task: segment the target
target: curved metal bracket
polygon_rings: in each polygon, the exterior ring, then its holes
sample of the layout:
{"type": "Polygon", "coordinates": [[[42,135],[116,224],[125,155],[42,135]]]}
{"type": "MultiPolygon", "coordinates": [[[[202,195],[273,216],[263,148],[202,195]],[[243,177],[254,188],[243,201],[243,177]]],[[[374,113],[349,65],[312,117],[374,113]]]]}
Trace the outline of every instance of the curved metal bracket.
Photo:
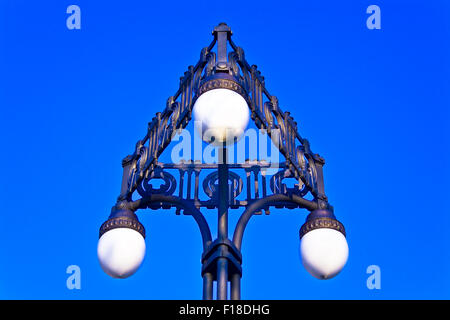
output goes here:
{"type": "Polygon", "coordinates": [[[233,237],[233,242],[235,246],[238,250],[241,250],[243,234],[248,223],[250,219],[254,214],[256,212],[267,206],[271,203],[283,201],[284,202],[291,202],[296,204],[310,211],[316,210],[319,207],[317,202],[313,201],[307,200],[297,195],[293,194],[289,195],[283,194],[275,194],[257,200],[250,204],[242,214],[236,225],[233,237]]]}
{"type": "Polygon", "coordinates": [[[134,211],[138,209],[143,209],[148,207],[151,203],[160,202],[172,204],[176,206],[182,207],[185,211],[185,215],[191,215],[197,223],[201,233],[204,251],[208,247],[212,240],[211,232],[206,220],[202,214],[192,203],[181,198],[176,196],[160,194],[152,194],[135,201],[133,201],[128,203],[128,208],[134,211]]]}

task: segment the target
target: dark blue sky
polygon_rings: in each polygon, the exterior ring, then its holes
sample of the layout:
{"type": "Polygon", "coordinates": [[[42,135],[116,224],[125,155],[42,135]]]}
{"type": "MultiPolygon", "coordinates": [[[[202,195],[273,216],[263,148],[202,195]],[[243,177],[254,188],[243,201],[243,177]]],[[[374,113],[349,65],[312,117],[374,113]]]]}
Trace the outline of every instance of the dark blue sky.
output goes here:
{"type": "MultiPolygon", "coordinates": [[[[174,211],[144,211],[138,216],[147,229],[147,256],[139,271],[127,280],[112,279],[101,270],[96,255],[98,228],[106,218],[120,191],[122,157],[133,152],[136,141],[145,135],[148,120],[165,107],[166,99],[176,92],[180,75],[198,60],[201,48],[210,44],[213,27],[224,20],[232,29],[234,42],[243,48],[250,64],[257,64],[264,76],[269,91],[278,97],[282,110],[289,110],[298,123],[301,135],[308,138],[314,151],[326,158],[325,174],[326,192],[338,218],[346,225],[350,256],[345,269],[333,280],[321,281],[310,276],[300,263],[298,231],[307,216],[302,210],[273,210],[271,215],[255,217],[248,226],[243,245],[242,299],[407,299],[450,298],[449,203],[450,7],[447,1],[318,1],[229,1],[225,2],[161,1],[4,1],[0,2],[0,132],[1,146],[0,299],[201,299],[200,255],[201,247],[200,235],[191,217],[175,215],[174,211]],[[66,26],[66,7],[76,3],[81,9],[81,30],[68,30],[66,26]],[[67,290],[66,267],[77,264],[81,270],[81,290],[67,290]],[[368,30],[366,9],[371,3],[381,7],[381,30],[368,30]],[[369,290],[366,285],[369,265],[378,265],[381,270],[381,290],[369,290]]],[[[236,221],[239,212],[231,212],[230,222],[236,221]]],[[[215,221],[214,212],[207,219],[215,221]]]]}

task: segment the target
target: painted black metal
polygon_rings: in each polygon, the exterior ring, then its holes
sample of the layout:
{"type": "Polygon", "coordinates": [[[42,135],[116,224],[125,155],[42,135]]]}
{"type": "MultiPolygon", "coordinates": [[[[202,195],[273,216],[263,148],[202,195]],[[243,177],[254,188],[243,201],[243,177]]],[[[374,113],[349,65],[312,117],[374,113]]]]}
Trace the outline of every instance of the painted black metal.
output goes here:
{"type": "Polygon", "coordinates": [[[240,289],[241,275],[243,274],[235,272],[237,273],[235,273],[231,275],[230,286],[230,299],[233,300],[240,300],[241,298],[241,287],[240,289]]]}
{"type": "Polygon", "coordinates": [[[138,218],[135,213],[131,210],[127,208],[117,209],[114,206],[107,221],[102,224],[99,231],[99,238],[105,233],[113,229],[120,228],[127,228],[132,229],[138,232],[145,238],[146,234],[144,226],[139,222],[138,218]]]}
{"type": "Polygon", "coordinates": [[[201,233],[203,246],[204,250],[212,241],[212,238],[210,229],[208,224],[205,218],[201,213],[192,203],[181,198],[169,195],[154,194],[135,201],[127,203],[127,207],[131,210],[143,209],[147,208],[153,204],[156,203],[162,204],[166,203],[170,204],[175,205],[184,209],[184,215],[190,215],[194,218],[197,223],[201,233]]]}
{"type": "MultiPolygon", "coordinates": [[[[244,231],[251,217],[256,214],[269,214],[270,207],[294,209],[303,208],[311,212],[301,230],[300,235],[319,227],[330,227],[345,233],[342,224],[336,220],[324,191],[323,171],[324,159],[311,151],[308,140],[301,137],[297,130],[297,124],[289,113],[281,110],[277,98],[269,93],[265,86],[265,79],[255,65],[250,65],[245,58],[244,51],[233,42],[231,29],[223,22],[213,29],[214,40],[209,45],[201,50],[200,58],[195,66],[190,66],[180,79],[180,87],[174,95],[168,98],[164,112],[158,112],[149,124],[145,137],[137,142],[133,153],[122,160],[123,174],[121,192],[112,212],[132,212],[147,208],[155,209],[176,207],[176,214],[192,215],[198,225],[202,236],[203,252],[202,257],[203,299],[213,300],[213,281],[217,282],[217,299],[228,299],[227,284],[230,283],[229,298],[236,300],[241,298],[242,257],[241,250],[244,231]],[[200,94],[217,87],[224,87],[240,93],[248,102],[252,119],[259,129],[264,129],[287,161],[277,164],[254,160],[238,164],[221,161],[217,164],[190,162],[171,164],[159,162],[158,158],[171,141],[177,130],[185,128],[191,118],[193,105],[200,94]],[[208,223],[201,212],[201,208],[218,209],[218,237],[213,240],[208,223]],[[232,242],[228,237],[228,209],[245,208],[235,228],[232,242]],[[280,171],[272,176],[270,180],[266,179],[266,171],[276,166],[280,171]],[[293,187],[287,187],[283,179],[294,179],[298,182],[293,187]],[[204,170],[212,170],[200,184],[200,177],[204,170]],[[152,184],[155,178],[163,181],[157,189],[152,184]],[[142,198],[132,201],[135,190],[142,198]],[[207,198],[201,198],[200,185],[207,198]],[[217,53],[212,50],[217,43],[217,53]],[[233,50],[227,53],[227,45],[233,50]],[[313,200],[305,199],[310,194],[313,200]],[[178,189],[178,195],[173,194],[178,189]]],[[[222,160],[226,160],[226,146],[221,153],[222,160]]]]}
{"type": "Polygon", "coordinates": [[[213,298],[213,273],[209,272],[203,274],[203,300],[212,300],[213,298]]]}
{"type": "Polygon", "coordinates": [[[123,187],[118,201],[131,200],[131,196],[143,179],[149,177],[156,168],[159,156],[165,149],[171,141],[177,129],[185,128],[191,118],[192,108],[196,99],[200,94],[199,90],[203,82],[211,77],[228,79],[231,76],[241,85],[247,95],[252,118],[258,128],[265,129],[286,160],[286,168],[292,172],[293,177],[300,179],[315,198],[326,200],[325,194],[320,188],[321,178],[318,169],[324,162],[320,156],[312,152],[308,141],[300,136],[297,130],[297,124],[292,117],[289,112],[283,112],[279,106],[277,98],[269,93],[265,86],[265,81],[256,65],[249,65],[245,58],[244,51],[231,40],[231,32],[227,25],[221,25],[215,28],[213,42],[202,50],[199,62],[194,67],[190,66],[180,81],[180,88],[174,95],[168,98],[165,110],[155,116],[149,124],[146,136],[137,142],[134,153],[124,158],[123,165],[127,172],[127,185],[123,187]],[[226,59],[226,39],[234,51],[228,53],[228,59],[225,65],[223,64],[226,59]],[[217,54],[211,51],[216,43],[221,48],[217,54]]]}
{"type": "Polygon", "coordinates": [[[274,194],[258,200],[249,205],[246,209],[242,214],[236,225],[233,237],[233,243],[239,251],[241,249],[243,236],[245,229],[250,219],[257,211],[266,206],[270,205],[274,205],[281,202],[288,203],[292,203],[298,205],[298,207],[308,209],[306,210],[312,211],[318,208],[317,202],[308,200],[294,194],[289,195],[285,194],[274,194]]]}
{"type": "Polygon", "coordinates": [[[248,94],[243,84],[239,79],[234,76],[227,73],[215,73],[210,76],[206,77],[201,83],[197,93],[198,96],[210,90],[221,88],[229,89],[238,93],[244,97],[244,99],[248,101],[248,94]]]}
{"type": "Polygon", "coordinates": [[[311,212],[307,217],[305,222],[300,229],[299,233],[300,235],[300,239],[307,233],[316,229],[323,228],[328,228],[333,229],[340,232],[346,237],[346,232],[344,227],[342,223],[337,220],[332,210],[326,209],[318,209],[311,212]]]}
{"type": "MultiPolygon", "coordinates": [[[[220,149],[218,169],[218,234],[217,236],[220,243],[228,239],[228,208],[229,204],[228,197],[229,190],[228,186],[228,176],[227,155],[225,143],[220,149]]],[[[220,256],[217,260],[217,300],[227,300],[228,282],[228,257],[224,256],[220,256]]],[[[226,245],[220,244],[218,250],[216,251],[226,255],[228,251],[228,247],[226,245]]]]}

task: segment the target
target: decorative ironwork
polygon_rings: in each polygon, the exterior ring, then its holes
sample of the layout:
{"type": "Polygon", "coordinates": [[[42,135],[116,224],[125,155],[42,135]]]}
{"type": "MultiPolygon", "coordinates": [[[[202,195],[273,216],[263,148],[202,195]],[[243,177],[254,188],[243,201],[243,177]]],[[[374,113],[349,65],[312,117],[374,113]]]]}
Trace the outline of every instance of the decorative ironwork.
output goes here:
{"type": "Polygon", "coordinates": [[[122,217],[117,217],[109,219],[102,224],[99,231],[99,237],[100,237],[105,233],[110,230],[118,228],[127,228],[132,229],[138,232],[145,238],[145,229],[143,225],[136,219],[131,218],[126,216],[120,216],[122,217]]]}
{"type": "Polygon", "coordinates": [[[161,167],[155,167],[155,170],[138,185],[137,190],[139,194],[143,197],[149,196],[152,194],[161,194],[172,195],[176,189],[177,185],[177,182],[173,175],[169,173],[162,170],[161,167]],[[154,188],[150,181],[155,180],[155,179],[164,181],[164,184],[161,184],[159,188],[154,188]]]}
{"type": "Polygon", "coordinates": [[[221,88],[225,88],[234,91],[247,98],[247,94],[245,90],[242,85],[237,82],[233,79],[229,78],[230,79],[218,78],[216,79],[214,78],[210,79],[207,79],[200,87],[198,91],[198,96],[210,90],[221,88]]]}
{"type": "Polygon", "coordinates": [[[344,228],[343,224],[338,221],[338,220],[330,218],[323,217],[321,218],[317,218],[310,221],[307,221],[301,228],[299,234],[300,232],[300,238],[301,238],[307,233],[313,230],[321,228],[328,228],[333,229],[340,232],[345,236],[346,236],[345,228],[344,228]]]}
{"type": "Polygon", "coordinates": [[[256,65],[251,65],[246,61],[243,49],[235,45],[230,36],[227,39],[233,51],[229,53],[227,62],[219,62],[215,53],[211,51],[217,41],[216,36],[209,46],[202,49],[200,59],[195,66],[190,66],[180,79],[180,87],[174,95],[168,98],[165,110],[161,113],[157,113],[149,124],[146,136],[138,142],[135,152],[126,158],[128,164],[131,168],[128,187],[119,197],[119,201],[129,199],[144,178],[150,176],[156,165],[159,156],[170,142],[178,129],[185,128],[191,118],[192,108],[196,98],[205,91],[226,85],[242,94],[248,97],[252,118],[259,129],[265,129],[286,160],[287,167],[295,178],[300,179],[308,190],[317,198],[326,201],[326,197],[319,181],[318,172],[323,165],[323,159],[311,151],[308,141],[300,136],[297,130],[297,124],[292,117],[289,112],[283,112],[279,106],[277,97],[270,94],[266,88],[264,79],[256,65]],[[218,69],[221,74],[226,74],[237,80],[219,79],[207,80],[217,74],[218,69]],[[279,135],[273,134],[275,128],[280,131],[279,135]],[[142,150],[144,144],[146,149],[142,150]]]}
{"type": "MultiPolygon", "coordinates": [[[[150,176],[142,180],[137,189],[140,196],[147,197],[153,194],[172,195],[176,194],[198,208],[203,207],[213,209],[218,207],[218,179],[217,164],[208,164],[192,162],[175,164],[157,162],[150,176]],[[152,183],[156,181],[161,182],[159,188],[155,188],[152,183]],[[210,172],[205,175],[203,171],[210,172]],[[202,177],[202,183],[199,182],[202,177]]],[[[303,197],[309,192],[308,188],[286,168],[286,163],[270,163],[263,161],[247,161],[239,164],[228,164],[229,170],[228,183],[228,204],[231,209],[248,206],[256,200],[275,194],[297,195],[303,197]],[[283,179],[296,179],[298,183],[291,187],[287,187],[283,179]],[[266,170],[275,168],[280,169],[268,180],[266,170]]],[[[295,208],[299,206],[289,201],[278,201],[270,205],[279,208],[295,208]]],[[[153,209],[169,208],[173,205],[159,203],[149,207],[153,209]]],[[[264,209],[266,215],[270,213],[268,205],[264,209]]],[[[261,210],[257,210],[256,214],[262,214],[261,210]]],[[[181,209],[177,207],[177,215],[181,209]]]]}
{"type": "MultiPolygon", "coordinates": [[[[203,189],[206,194],[212,199],[216,199],[218,196],[218,172],[214,171],[207,176],[203,181],[203,189]]],[[[242,191],[242,184],[243,186],[242,180],[240,176],[233,172],[229,172],[229,176],[228,179],[230,183],[228,185],[228,198],[231,203],[242,191]]]]}
{"type": "Polygon", "coordinates": [[[303,197],[307,194],[309,190],[303,182],[299,178],[297,184],[292,188],[287,187],[282,181],[287,178],[295,178],[295,177],[290,170],[283,170],[273,175],[270,181],[270,187],[273,193],[276,194],[280,193],[281,194],[295,194],[303,197]]]}

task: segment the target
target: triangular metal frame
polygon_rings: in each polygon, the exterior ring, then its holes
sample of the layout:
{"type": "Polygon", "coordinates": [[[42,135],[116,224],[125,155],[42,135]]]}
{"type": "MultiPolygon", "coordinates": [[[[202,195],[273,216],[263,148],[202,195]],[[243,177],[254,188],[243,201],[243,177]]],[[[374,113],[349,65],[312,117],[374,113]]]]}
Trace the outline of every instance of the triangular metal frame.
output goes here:
{"type": "Polygon", "coordinates": [[[214,40],[209,45],[201,50],[200,58],[195,66],[190,66],[181,78],[179,88],[175,94],[167,99],[166,107],[163,112],[158,112],[149,124],[146,136],[137,142],[134,153],[123,160],[124,176],[121,193],[118,198],[118,202],[131,200],[131,196],[143,180],[151,176],[158,164],[158,158],[170,143],[177,130],[185,128],[191,119],[193,106],[202,80],[211,75],[218,67],[236,77],[247,92],[251,117],[258,129],[265,129],[286,160],[286,168],[291,176],[302,181],[306,188],[323,207],[329,207],[324,189],[322,168],[324,164],[324,159],[311,151],[308,140],[302,138],[297,129],[297,124],[289,112],[283,112],[280,107],[276,96],[270,94],[265,85],[265,79],[255,65],[250,65],[245,58],[244,50],[236,45],[231,38],[232,32],[226,24],[222,23],[213,29],[214,40]],[[273,129],[279,129],[279,135],[272,135],[273,129]],[[227,44],[231,47],[232,51],[226,54],[227,44]],[[217,43],[217,55],[213,50],[217,43]]]}

